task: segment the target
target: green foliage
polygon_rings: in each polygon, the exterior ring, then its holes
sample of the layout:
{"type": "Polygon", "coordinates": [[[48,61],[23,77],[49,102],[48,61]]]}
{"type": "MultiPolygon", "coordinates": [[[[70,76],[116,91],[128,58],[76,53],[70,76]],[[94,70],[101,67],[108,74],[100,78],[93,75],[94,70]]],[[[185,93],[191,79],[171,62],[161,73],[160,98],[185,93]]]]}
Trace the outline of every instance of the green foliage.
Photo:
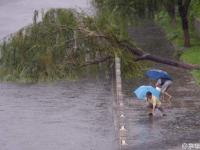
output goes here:
{"type": "MultiPolygon", "coordinates": [[[[183,49],[183,38],[182,40],[183,35],[183,31],[182,29],[180,17],[177,17],[176,20],[176,25],[171,24],[169,15],[164,11],[161,11],[160,13],[156,15],[156,19],[155,20],[164,30],[168,39],[174,43],[178,49],[183,49]]],[[[190,28],[190,34],[191,42],[192,46],[194,46],[198,45],[199,42],[197,41],[199,40],[195,30],[193,26],[193,18],[190,18],[189,26],[190,28]]]]}
{"type": "MultiPolygon", "coordinates": [[[[156,18],[157,23],[162,27],[163,27],[164,30],[168,39],[175,45],[176,49],[176,55],[178,55],[182,61],[184,61],[188,63],[196,64],[200,64],[200,45],[199,40],[200,40],[194,28],[193,27],[192,21],[193,19],[191,16],[190,21],[190,33],[191,43],[191,47],[187,48],[183,48],[183,42],[182,38],[183,34],[181,27],[181,23],[180,18],[177,18],[177,24],[175,28],[170,22],[170,18],[166,12],[162,12],[158,14],[156,18]]],[[[200,71],[192,71],[193,76],[194,76],[198,83],[200,83],[200,71]]],[[[191,7],[193,7],[192,5],[191,7]]]]}
{"type": "MultiPolygon", "coordinates": [[[[181,57],[181,59],[187,62],[194,64],[199,64],[200,66],[200,53],[199,49],[200,51],[200,45],[198,41],[198,44],[195,46],[191,47],[186,51],[185,51],[181,57]]],[[[200,84],[200,71],[196,70],[194,71],[192,71],[192,73],[198,83],[200,84]]]]}
{"type": "MultiPolygon", "coordinates": [[[[41,22],[34,24],[28,27],[23,29],[15,34],[10,40],[3,44],[1,50],[2,54],[1,61],[1,67],[7,72],[6,74],[11,75],[19,79],[23,78],[34,81],[43,80],[51,80],[68,77],[75,69],[71,71],[74,66],[73,61],[75,61],[76,57],[82,57],[79,59],[83,59],[84,55],[81,56],[83,49],[79,50],[76,55],[80,56],[73,56],[73,48],[74,42],[65,42],[74,38],[74,32],[78,23],[74,11],[70,10],[62,9],[51,9],[46,13],[41,22]],[[71,63],[71,65],[67,64],[71,63]]],[[[5,72],[3,70],[3,75],[5,72]]]]}
{"type": "MultiPolygon", "coordinates": [[[[93,0],[93,3],[97,10],[97,15],[103,17],[101,16],[106,17],[106,18],[108,22],[109,20],[111,27],[113,23],[118,26],[114,28],[118,30],[118,36],[122,39],[127,39],[128,37],[128,27],[133,24],[145,19],[154,19],[161,15],[161,16],[162,17],[166,18],[166,16],[162,16],[163,15],[167,15],[167,20],[171,23],[176,24],[176,18],[178,21],[178,27],[179,31],[175,31],[175,32],[169,34],[169,39],[172,39],[177,40],[176,42],[183,45],[188,46],[189,46],[189,42],[187,43],[183,43],[183,38],[181,28],[183,25],[187,28],[187,21],[183,23],[180,22],[179,11],[182,15],[186,13],[188,14],[185,14],[191,17],[189,18],[192,18],[200,16],[200,2],[197,0],[185,0],[181,1],[175,0],[93,0]],[[188,6],[190,6],[188,11],[184,12],[182,11],[187,10],[188,6]],[[178,37],[178,36],[182,37],[180,41],[178,37]],[[178,5],[178,2],[182,2],[181,3],[180,5],[178,5]],[[179,7],[182,3],[183,7],[179,7]],[[179,9],[179,8],[183,8],[184,9],[179,9]]],[[[191,24],[191,20],[189,20],[190,25],[191,24]]]]}
{"type": "MultiPolygon", "coordinates": [[[[36,21],[39,14],[36,10],[34,13],[33,24],[27,27],[22,29],[0,45],[0,50],[1,54],[0,61],[0,80],[20,80],[32,82],[62,79],[69,78],[77,78],[86,74],[86,73],[97,74],[99,69],[99,65],[92,65],[89,70],[83,67],[88,61],[94,61],[99,58],[109,56],[114,57],[117,52],[120,56],[122,54],[115,43],[110,42],[103,38],[92,36],[96,33],[107,35],[111,38],[113,36],[117,38],[118,36],[116,23],[110,23],[107,18],[91,17],[78,13],[73,10],[65,9],[52,9],[43,14],[42,15],[42,21],[36,21]]],[[[137,74],[141,65],[130,60],[134,58],[127,55],[123,55],[123,61],[122,70],[124,74],[137,74]],[[131,69],[127,69],[129,65],[131,65],[131,69]],[[136,73],[132,70],[136,69],[136,73]]],[[[110,64],[104,63],[101,68],[108,72],[110,64]]]]}
{"type": "Polygon", "coordinates": [[[190,17],[195,18],[196,17],[200,17],[200,1],[198,0],[191,0],[190,11],[190,17]]]}
{"type": "Polygon", "coordinates": [[[119,38],[123,39],[127,39],[128,37],[128,29],[129,25],[135,23],[142,18],[154,18],[154,15],[160,8],[161,1],[157,0],[108,0],[93,0],[93,4],[96,8],[97,12],[97,16],[104,22],[109,23],[106,25],[110,25],[106,28],[109,28],[114,29],[114,32],[117,33],[119,38]]]}
{"type": "Polygon", "coordinates": [[[121,59],[122,69],[123,67],[122,72],[122,74],[123,78],[128,79],[132,79],[136,77],[140,77],[143,76],[144,72],[143,72],[146,68],[147,70],[147,63],[143,62],[143,65],[142,65],[139,63],[134,61],[134,59],[133,59],[131,54],[128,52],[123,52],[121,55],[121,59]]]}
{"type": "Polygon", "coordinates": [[[167,38],[178,46],[181,47],[183,46],[183,41],[182,36],[183,38],[183,32],[181,26],[181,22],[180,18],[177,17],[176,20],[176,28],[175,26],[171,24],[171,19],[168,14],[167,12],[163,11],[160,12],[160,13],[156,15],[155,20],[165,31],[167,38]]]}
{"type": "Polygon", "coordinates": [[[183,53],[185,54],[182,55],[182,59],[190,63],[196,64],[200,64],[200,50],[199,52],[200,43],[199,46],[194,46],[189,49],[183,53]]]}

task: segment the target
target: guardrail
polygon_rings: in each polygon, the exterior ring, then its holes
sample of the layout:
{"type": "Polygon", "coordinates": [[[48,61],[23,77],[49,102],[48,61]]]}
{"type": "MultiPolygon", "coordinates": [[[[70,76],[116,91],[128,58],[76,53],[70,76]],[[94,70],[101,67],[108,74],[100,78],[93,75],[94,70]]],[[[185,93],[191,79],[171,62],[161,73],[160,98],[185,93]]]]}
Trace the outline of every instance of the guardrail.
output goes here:
{"type": "Polygon", "coordinates": [[[118,135],[119,144],[120,146],[120,150],[124,150],[128,144],[127,141],[127,131],[125,121],[126,116],[124,112],[124,104],[122,90],[121,70],[121,62],[119,57],[115,56],[115,60],[114,75],[114,95],[115,99],[114,103],[115,113],[115,123],[116,131],[118,135]]]}

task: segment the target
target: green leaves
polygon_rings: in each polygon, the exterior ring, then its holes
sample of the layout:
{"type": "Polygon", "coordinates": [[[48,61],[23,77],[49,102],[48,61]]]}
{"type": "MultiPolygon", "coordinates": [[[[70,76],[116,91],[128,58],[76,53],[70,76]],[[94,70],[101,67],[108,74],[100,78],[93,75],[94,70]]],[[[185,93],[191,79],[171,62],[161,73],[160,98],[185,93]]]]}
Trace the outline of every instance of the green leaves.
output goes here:
{"type": "Polygon", "coordinates": [[[112,58],[117,54],[123,58],[122,69],[124,77],[128,77],[130,78],[139,73],[140,65],[139,63],[135,63],[131,55],[126,53],[117,45],[116,40],[123,40],[127,32],[120,30],[118,24],[120,24],[120,27],[125,29],[128,26],[122,20],[115,20],[115,16],[107,13],[106,11],[104,15],[96,17],[85,16],[85,14],[80,14],[70,9],[51,9],[45,13],[47,14],[42,14],[43,18],[39,23],[37,20],[37,16],[41,14],[35,14],[33,24],[21,30],[14,35],[0,46],[1,55],[2,55],[0,63],[0,79],[6,79],[31,81],[31,82],[52,80],[68,78],[76,78],[83,75],[87,72],[91,74],[97,74],[100,67],[105,72],[110,72],[110,63],[112,63],[112,59],[107,63],[100,65],[97,63],[92,64],[88,72],[83,66],[84,66],[91,62],[97,62],[103,58],[107,57],[112,58]]]}
{"type": "Polygon", "coordinates": [[[191,0],[190,11],[190,17],[192,18],[196,18],[194,17],[199,18],[200,16],[200,1],[196,0],[191,0]]]}

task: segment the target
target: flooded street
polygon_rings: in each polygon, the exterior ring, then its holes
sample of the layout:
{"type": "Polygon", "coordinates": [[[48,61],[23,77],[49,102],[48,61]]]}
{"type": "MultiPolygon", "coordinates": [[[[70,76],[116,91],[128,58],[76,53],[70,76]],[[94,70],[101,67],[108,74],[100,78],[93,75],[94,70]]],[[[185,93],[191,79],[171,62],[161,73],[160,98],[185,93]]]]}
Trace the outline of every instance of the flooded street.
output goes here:
{"type": "Polygon", "coordinates": [[[12,33],[13,33],[27,25],[32,23],[33,14],[34,10],[46,10],[52,8],[74,8],[78,10],[83,10],[86,12],[90,12],[91,8],[90,9],[91,6],[89,0],[33,0],[0,0],[0,28],[0,40],[4,38],[6,36],[12,33]]]}
{"type": "MultiPolygon", "coordinates": [[[[125,97],[126,109],[126,127],[128,131],[128,144],[127,150],[142,150],[161,150],[165,149],[174,150],[182,150],[182,143],[200,143],[200,98],[200,92],[199,88],[195,85],[193,80],[190,75],[187,74],[181,77],[176,75],[173,73],[175,80],[172,87],[170,91],[174,97],[173,97],[171,105],[166,104],[168,103],[163,102],[163,107],[167,116],[162,117],[160,112],[158,110],[153,118],[151,118],[148,115],[146,104],[145,102],[137,100],[130,95],[125,97]]],[[[145,80],[141,80],[139,84],[139,81],[136,86],[135,83],[131,82],[127,83],[126,88],[125,93],[131,93],[128,89],[137,87],[137,85],[145,84],[145,80]]],[[[178,69],[165,67],[160,68],[169,71],[176,71],[178,69]]],[[[183,70],[178,70],[178,73],[183,73],[183,70]]]]}
{"type": "MultiPolygon", "coordinates": [[[[149,118],[147,111],[147,107],[144,101],[139,101],[132,97],[132,89],[134,89],[140,85],[147,84],[151,84],[147,78],[136,79],[136,80],[125,81],[123,86],[125,98],[126,121],[126,125],[128,137],[128,142],[127,150],[182,150],[182,143],[191,144],[200,143],[200,89],[198,85],[197,85],[189,72],[185,70],[167,66],[165,65],[158,64],[151,68],[158,68],[167,71],[173,78],[173,84],[169,91],[173,95],[172,104],[170,105],[163,101],[163,106],[167,116],[163,117],[159,111],[156,112],[156,116],[149,118]]],[[[163,31],[159,27],[152,23],[146,23],[141,27],[136,27],[130,30],[130,33],[134,39],[138,42],[139,45],[147,51],[150,51],[158,55],[170,57],[173,55],[174,49],[172,45],[166,40],[163,31]]]]}
{"type": "Polygon", "coordinates": [[[40,84],[32,85],[18,84],[0,83],[0,150],[63,150],[65,149],[70,150],[102,150],[106,149],[113,150],[117,149],[117,144],[116,135],[114,129],[113,118],[112,103],[113,99],[110,84],[106,81],[84,80],[79,82],[73,81],[66,81],[48,84],[40,84]]]}
{"type": "MultiPolygon", "coordinates": [[[[119,66],[115,71],[119,76],[114,77],[114,72],[112,75],[113,86],[110,80],[89,78],[76,81],[59,81],[51,83],[24,84],[16,83],[0,83],[0,150],[119,150],[119,146],[123,150],[182,150],[182,143],[200,143],[200,89],[189,71],[164,65],[151,63],[152,67],[167,71],[173,78],[173,84],[169,92],[173,95],[172,104],[170,105],[163,101],[163,106],[167,116],[164,117],[157,111],[153,118],[148,117],[146,105],[143,101],[138,101],[132,94],[132,90],[141,85],[146,84],[150,84],[146,78],[140,78],[129,80],[123,80],[121,87],[121,71],[119,66]],[[116,94],[120,99],[119,107],[115,103],[117,98],[116,94]],[[113,93],[113,88],[120,89],[118,93],[113,93]],[[124,144],[118,142],[124,137],[124,144]],[[119,135],[120,128],[125,134],[119,135]],[[123,123],[119,124],[121,118],[123,123]]],[[[90,11],[90,7],[89,0],[58,0],[1,0],[0,3],[0,40],[6,36],[31,23],[34,10],[37,10],[62,7],[63,8],[74,8],[86,11],[90,11]]],[[[158,55],[171,58],[174,56],[175,48],[166,38],[163,30],[152,22],[146,22],[137,27],[130,28],[129,33],[136,43],[143,49],[148,52],[158,55]]]]}
{"type": "MultiPolygon", "coordinates": [[[[113,97],[110,82],[106,80],[102,80],[90,79],[91,80],[71,81],[65,81],[52,83],[30,84],[0,83],[0,150],[107,150],[116,150],[118,146],[117,136],[115,132],[113,117],[113,108],[112,110],[113,97]]],[[[34,10],[46,10],[50,8],[74,8],[79,11],[83,10],[87,13],[90,12],[90,5],[89,0],[58,0],[33,0],[1,0],[0,3],[0,39],[28,25],[32,22],[32,18],[34,10]]]]}

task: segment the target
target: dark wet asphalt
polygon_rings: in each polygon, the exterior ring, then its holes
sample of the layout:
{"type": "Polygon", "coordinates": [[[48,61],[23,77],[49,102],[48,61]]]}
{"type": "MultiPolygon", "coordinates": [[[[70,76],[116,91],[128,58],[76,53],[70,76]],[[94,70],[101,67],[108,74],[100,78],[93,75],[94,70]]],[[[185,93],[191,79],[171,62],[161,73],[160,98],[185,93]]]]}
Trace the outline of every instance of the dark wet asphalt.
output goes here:
{"type": "Polygon", "coordinates": [[[89,79],[91,80],[83,80],[78,82],[74,81],[66,81],[48,84],[42,84],[30,85],[22,84],[0,83],[0,150],[116,150],[118,145],[113,122],[113,116],[112,103],[113,99],[111,89],[111,87],[107,81],[99,81],[89,79]]]}

